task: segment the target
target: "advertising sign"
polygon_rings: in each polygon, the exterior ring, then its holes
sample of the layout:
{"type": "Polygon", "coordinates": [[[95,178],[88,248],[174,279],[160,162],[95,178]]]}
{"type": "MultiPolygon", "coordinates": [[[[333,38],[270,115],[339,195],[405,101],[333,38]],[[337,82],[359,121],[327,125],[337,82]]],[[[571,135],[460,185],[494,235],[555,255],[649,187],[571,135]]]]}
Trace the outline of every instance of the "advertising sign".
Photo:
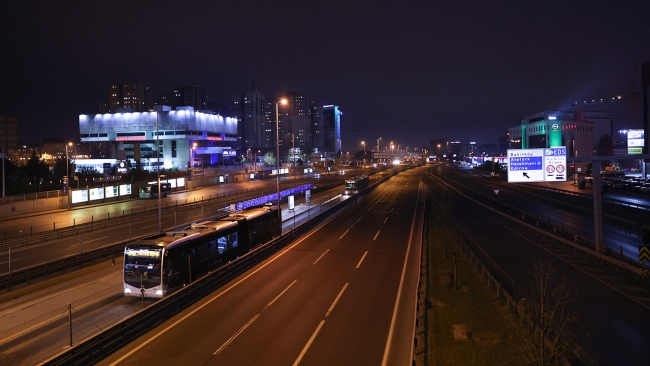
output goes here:
{"type": "Polygon", "coordinates": [[[566,147],[553,147],[542,149],[508,149],[508,182],[514,183],[523,182],[564,181],[566,181],[567,174],[566,171],[566,147]]]}
{"type": "Polygon", "coordinates": [[[562,135],[561,126],[559,122],[555,121],[550,124],[549,138],[549,142],[551,147],[562,146],[562,135]]]}
{"type": "Polygon", "coordinates": [[[102,187],[98,188],[91,188],[89,191],[90,200],[94,200],[103,199],[104,197],[104,188],[102,187]]]}
{"type": "Polygon", "coordinates": [[[105,196],[106,198],[110,198],[118,196],[118,186],[108,186],[106,187],[105,188],[105,196]]]}
{"type": "Polygon", "coordinates": [[[644,129],[634,129],[632,130],[628,130],[627,135],[628,154],[642,154],[644,145],[644,129]]]}
{"type": "Polygon", "coordinates": [[[310,190],[306,190],[306,194],[305,192],[306,198],[306,203],[310,203],[311,201],[311,194],[310,190]]]}
{"type": "Polygon", "coordinates": [[[83,190],[79,190],[71,191],[72,195],[71,196],[71,203],[73,204],[83,202],[87,202],[88,200],[88,190],[84,189],[83,190]]]}
{"type": "Polygon", "coordinates": [[[290,195],[288,198],[289,210],[292,211],[295,209],[294,195],[290,195]]]}
{"type": "Polygon", "coordinates": [[[119,192],[120,196],[129,195],[131,194],[131,184],[123,184],[119,186],[119,192]]]}

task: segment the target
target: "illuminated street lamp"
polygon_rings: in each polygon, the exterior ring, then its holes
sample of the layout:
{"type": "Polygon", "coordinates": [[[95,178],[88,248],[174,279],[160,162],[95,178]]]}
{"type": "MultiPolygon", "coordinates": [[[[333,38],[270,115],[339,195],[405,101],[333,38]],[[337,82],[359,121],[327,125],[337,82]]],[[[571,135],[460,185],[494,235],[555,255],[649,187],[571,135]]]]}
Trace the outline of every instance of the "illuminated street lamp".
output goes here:
{"type": "MultiPolygon", "coordinates": [[[[72,146],[73,144],[74,143],[70,142],[65,146],[66,158],[66,176],[69,182],[69,166],[68,149],[69,149],[68,146],[72,146]]],[[[69,183],[67,184],[69,185],[69,183]]]]}
{"type": "Polygon", "coordinates": [[[160,165],[159,142],[159,127],[158,112],[156,109],[156,146],[157,168],[157,172],[158,194],[158,219],[159,233],[163,232],[162,231],[161,210],[161,192],[160,169],[160,165]]]}
{"type": "Polygon", "coordinates": [[[365,167],[365,159],[366,161],[365,154],[366,156],[365,149],[365,142],[363,141],[361,141],[363,148],[363,159],[364,169],[365,167]]]}
{"type": "Polygon", "coordinates": [[[279,122],[278,105],[281,104],[285,105],[289,102],[283,98],[276,102],[276,151],[277,155],[276,157],[277,161],[276,182],[277,193],[278,215],[280,231],[279,231],[282,236],[282,223],[280,201],[280,185],[279,181],[280,169],[280,158],[279,135],[279,122]]]}

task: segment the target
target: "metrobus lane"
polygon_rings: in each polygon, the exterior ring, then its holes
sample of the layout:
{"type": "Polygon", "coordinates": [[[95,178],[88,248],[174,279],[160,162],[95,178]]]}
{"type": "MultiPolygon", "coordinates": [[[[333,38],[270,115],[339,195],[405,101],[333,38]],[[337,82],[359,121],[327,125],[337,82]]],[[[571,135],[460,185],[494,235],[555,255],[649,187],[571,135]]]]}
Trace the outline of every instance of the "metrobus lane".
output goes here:
{"type": "MultiPolygon", "coordinates": [[[[335,240],[342,235],[351,220],[356,220],[356,213],[351,216],[341,216],[329,222],[306,238],[293,244],[263,264],[253,269],[216,292],[108,358],[102,364],[127,364],[151,361],[161,364],[176,364],[180,362],[187,364],[278,364],[293,363],[336,298],[345,299],[345,293],[340,293],[355,271],[361,257],[369,249],[365,247],[338,249],[342,245],[335,240]],[[334,263],[334,268],[330,268],[330,263],[334,263]]],[[[373,196],[382,193],[381,188],[373,192],[356,207],[357,212],[365,212],[373,205],[373,196]]]]}

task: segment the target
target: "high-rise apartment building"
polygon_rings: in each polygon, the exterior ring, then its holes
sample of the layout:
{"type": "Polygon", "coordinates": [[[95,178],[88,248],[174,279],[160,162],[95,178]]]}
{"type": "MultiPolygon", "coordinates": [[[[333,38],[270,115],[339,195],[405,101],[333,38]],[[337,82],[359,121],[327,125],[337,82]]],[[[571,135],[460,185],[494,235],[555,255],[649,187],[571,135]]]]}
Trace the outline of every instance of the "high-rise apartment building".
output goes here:
{"type": "Polygon", "coordinates": [[[162,104],[170,106],[174,109],[180,106],[190,106],[194,108],[194,110],[200,111],[208,109],[208,98],[205,89],[199,86],[185,86],[173,88],[171,92],[162,97],[162,104]]]}
{"type": "Polygon", "coordinates": [[[17,117],[13,116],[8,116],[0,115],[0,146],[1,152],[9,155],[14,153],[18,146],[18,121],[17,117]]]}
{"type": "Polygon", "coordinates": [[[279,117],[278,124],[279,128],[280,150],[280,155],[282,160],[286,160],[289,151],[292,147],[299,148],[311,148],[311,128],[310,105],[308,98],[294,92],[290,92],[281,97],[287,100],[287,104],[279,105],[279,117]]]}
{"type": "Polygon", "coordinates": [[[275,108],[274,102],[270,101],[265,101],[263,104],[263,116],[262,139],[262,148],[266,149],[270,149],[275,147],[275,108]]]}
{"type": "MultiPolygon", "coordinates": [[[[108,113],[116,113],[119,108],[127,108],[132,109],[137,112],[141,112],[146,111],[152,108],[152,99],[150,89],[143,84],[145,83],[141,82],[124,82],[117,84],[110,84],[109,89],[109,94],[108,113]]],[[[102,105],[100,105],[100,111],[104,112],[102,105]]]]}
{"type": "Polygon", "coordinates": [[[256,90],[249,90],[238,93],[232,95],[232,116],[237,118],[238,132],[238,148],[244,153],[248,148],[253,150],[268,147],[268,142],[266,141],[269,137],[265,130],[268,124],[266,123],[268,112],[266,109],[265,95],[256,90]]]}
{"type": "Polygon", "coordinates": [[[311,115],[311,148],[320,152],[326,151],[324,149],[325,146],[324,141],[323,120],[322,107],[313,102],[312,102],[310,107],[311,115]]]}

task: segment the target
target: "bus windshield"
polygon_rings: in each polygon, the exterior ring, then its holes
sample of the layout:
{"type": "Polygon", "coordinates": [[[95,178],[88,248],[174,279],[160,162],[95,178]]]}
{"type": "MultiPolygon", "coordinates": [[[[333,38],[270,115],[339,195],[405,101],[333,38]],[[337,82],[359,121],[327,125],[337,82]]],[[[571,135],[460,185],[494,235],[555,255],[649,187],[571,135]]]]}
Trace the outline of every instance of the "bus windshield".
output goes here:
{"type": "Polygon", "coordinates": [[[146,288],[150,288],[161,284],[161,271],[162,249],[136,248],[126,248],[125,252],[124,267],[124,281],[129,285],[140,288],[141,284],[146,288]]]}

